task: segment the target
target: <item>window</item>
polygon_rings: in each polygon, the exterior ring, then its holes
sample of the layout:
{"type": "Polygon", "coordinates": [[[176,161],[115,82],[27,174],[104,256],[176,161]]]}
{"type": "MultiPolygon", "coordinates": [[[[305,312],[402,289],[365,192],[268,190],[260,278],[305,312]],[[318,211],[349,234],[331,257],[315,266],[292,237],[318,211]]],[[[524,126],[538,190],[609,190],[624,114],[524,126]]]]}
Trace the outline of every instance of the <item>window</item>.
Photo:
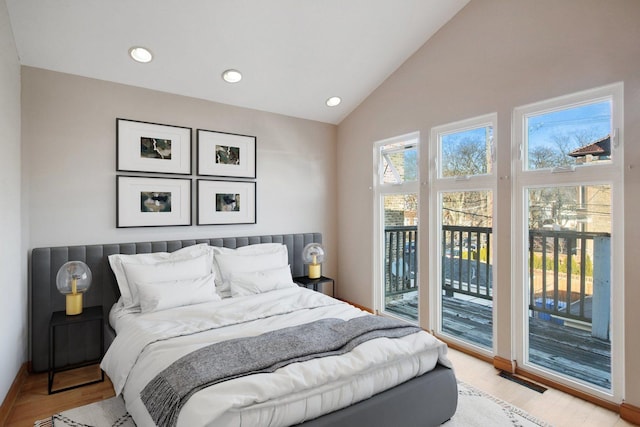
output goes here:
{"type": "Polygon", "coordinates": [[[438,164],[442,165],[438,168],[439,178],[454,177],[464,177],[478,175],[483,175],[492,173],[493,160],[492,155],[494,146],[493,129],[493,125],[483,124],[478,127],[460,130],[455,128],[438,134],[439,142],[438,146],[440,155],[438,164]]]}
{"type": "Polygon", "coordinates": [[[539,112],[534,112],[524,115],[524,153],[526,157],[523,166],[525,170],[529,170],[569,168],[576,166],[589,166],[611,161],[611,120],[612,100],[608,98],[577,105],[571,105],[558,109],[546,110],[539,112]]]}
{"type": "Polygon", "coordinates": [[[620,345],[623,254],[621,237],[623,188],[622,159],[623,155],[619,132],[622,127],[622,83],[604,87],[516,108],[514,112],[514,151],[520,154],[515,161],[514,194],[516,213],[514,224],[514,292],[518,301],[516,309],[517,363],[536,373],[608,399],[617,395],[621,378],[620,345]]]}
{"type": "Polygon", "coordinates": [[[375,272],[374,279],[376,284],[375,297],[375,305],[378,312],[402,318],[418,323],[418,249],[419,163],[419,134],[411,134],[378,142],[374,145],[375,185],[375,227],[374,238],[376,250],[374,257],[375,272]]]}
{"type": "Polygon", "coordinates": [[[417,155],[417,141],[408,143],[402,142],[391,143],[381,146],[380,151],[382,169],[379,174],[381,184],[402,184],[406,182],[413,182],[417,181],[418,172],[417,155]]]}
{"type": "Polygon", "coordinates": [[[431,190],[432,227],[431,252],[438,261],[432,268],[431,282],[439,285],[433,288],[436,318],[432,320],[437,332],[452,340],[486,354],[493,354],[493,282],[495,264],[493,254],[493,216],[495,201],[496,178],[494,172],[495,137],[497,118],[496,113],[433,128],[431,132],[431,142],[432,164],[437,165],[436,170],[432,171],[431,190]]]}

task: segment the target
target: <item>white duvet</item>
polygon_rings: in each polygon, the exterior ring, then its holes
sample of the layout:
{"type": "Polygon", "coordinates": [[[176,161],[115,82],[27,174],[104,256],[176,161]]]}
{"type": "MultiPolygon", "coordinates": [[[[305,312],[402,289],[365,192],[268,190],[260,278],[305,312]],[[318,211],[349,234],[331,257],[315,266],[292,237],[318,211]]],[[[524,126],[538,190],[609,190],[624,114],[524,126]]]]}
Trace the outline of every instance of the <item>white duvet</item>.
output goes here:
{"type": "MultiPolygon", "coordinates": [[[[251,375],[210,386],[194,394],[183,407],[178,420],[178,426],[283,426],[295,424],[350,405],[433,369],[437,362],[449,367],[445,345],[427,332],[420,332],[397,339],[380,338],[363,343],[347,354],[291,364],[272,373],[251,375]]],[[[116,393],[123,394],[128,410],[139,427],[154,425],[140,397],[140,393],[147,383],[178,358],[209,344],[243,336],[253,336],[269,331],[331,317],[345,320],[368,314],[354,307],[319,293],[302,288],[289,288],[250,296],[227,299],[144,314],[133,314],[113,309],[110,319],[117,332],[116,338],[103,359],[101,366],[113,382],[116,393]]]]}

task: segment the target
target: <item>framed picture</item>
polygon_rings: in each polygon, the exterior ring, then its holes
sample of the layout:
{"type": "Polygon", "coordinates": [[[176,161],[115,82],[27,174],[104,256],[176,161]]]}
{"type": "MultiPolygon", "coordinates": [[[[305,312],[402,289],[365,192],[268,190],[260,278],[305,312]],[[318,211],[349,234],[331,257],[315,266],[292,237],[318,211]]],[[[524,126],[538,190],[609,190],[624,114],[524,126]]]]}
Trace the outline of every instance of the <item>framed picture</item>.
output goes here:
{"type": "Polygon", "coordinates": [[[191,206],[191,196],[192,190],[191,179],[173,178],[162,178],[123,176],[117,176],[116,188],[117,192],[117,221],[116,226],[120,228],[129,227],[174,226],[192,225],[191,206]]]}
{"type": "Polygon", "coordinates": [[[256,137],[251,136],[218,132],[199,129],[197,131],[197,174],[201,175],[227,177],[242,178],[256,178],[256,137]]]}
{"type": "Polygon", "coordinates": [[[197,225],[249,224],[256,224],[256,182],[227,181],[197,180],[197,225]]]}
{"type": "Polygon", "coordinates": [[[118,118],[116,122],[117,171],[148,172],[171,174],[191,174],[191,151],[192,129],[188,128],[122,119],[118,118]]]}

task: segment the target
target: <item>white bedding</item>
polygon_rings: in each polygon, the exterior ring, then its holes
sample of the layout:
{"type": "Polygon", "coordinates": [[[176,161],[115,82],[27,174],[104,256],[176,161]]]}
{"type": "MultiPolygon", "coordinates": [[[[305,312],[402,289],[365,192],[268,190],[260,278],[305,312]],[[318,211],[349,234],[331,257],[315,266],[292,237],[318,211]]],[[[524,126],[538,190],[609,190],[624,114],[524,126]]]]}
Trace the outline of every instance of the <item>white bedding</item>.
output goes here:
{"type": "MultiPolygon", "coordinates": [[[[363,343],[347,354],[291,364],[272,373],[252,375],[216,384],[196,393],[185,404],[178,420],[178,426],[283,426],[299,423],[354,403],[431,370],[437,362],[450,367],[444,344],[426,332],[420,332],[397,339],[380,338],[363,343]]],[[[253,336],[269,331],[331,317],[345,320],[368,314],[354,307],[319,293],[302,288],[288,288],[249,296],[233,298],[143,314],[134,314],[114,307],[109,318],[118,335],[100,364],[112,381],[118,394],[123,394],[128,410],[139,427],[154,425],[140,398],[140,392],[151,379],[181,356],[209,344],[243,336],[253,336]]]]}

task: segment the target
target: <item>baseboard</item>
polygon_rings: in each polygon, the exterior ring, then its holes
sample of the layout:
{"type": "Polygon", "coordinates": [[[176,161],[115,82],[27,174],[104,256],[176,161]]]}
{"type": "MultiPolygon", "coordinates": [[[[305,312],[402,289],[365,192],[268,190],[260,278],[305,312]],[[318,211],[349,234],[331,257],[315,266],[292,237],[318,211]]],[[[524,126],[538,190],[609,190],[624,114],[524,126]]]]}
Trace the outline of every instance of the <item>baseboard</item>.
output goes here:
{"type": "Polygon", "coordinates": [[[493,366],[497,369],[508,372],[512,374],[516,373],[516,362],[512,360],[506,359],[498,356],[494,356],[493,361],[493,366]]]}
{"type": "Polygon", "coordinates": [[[640,426],[640,408],[623,402],[620,406],[620,417],[624,420],[640,426]]]}
{"type": "Polygon", "coordinates": [[[360,305],[347,300],[341,299],[340,300],[351,305],[364,311],[366,311],[370,313],[374,313],[375,312],[371,309],[367,307],[363,306],[360,305]]]}
{"type": "Polygon", "coordinates": [[[5,398],[0,407],[0,425],[5,425],[21,388],[28,373],[28,363],[23,363],[18,372],[5,398]]]}

